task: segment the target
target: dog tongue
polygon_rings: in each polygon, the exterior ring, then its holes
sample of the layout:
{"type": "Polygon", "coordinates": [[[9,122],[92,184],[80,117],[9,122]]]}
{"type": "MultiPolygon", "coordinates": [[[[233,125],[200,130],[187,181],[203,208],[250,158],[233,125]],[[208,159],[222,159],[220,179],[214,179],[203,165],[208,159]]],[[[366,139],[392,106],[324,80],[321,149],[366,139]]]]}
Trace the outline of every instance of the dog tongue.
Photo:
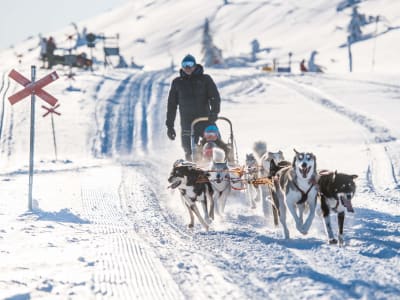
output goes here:
{"type": "Polygon", "coordinates": [[[304,178],[308,177],[307,176],[307,174],[309,170],[308,168],[300,168],[301,173],[304,178]]]}
{"type": "Polygon", "coordinates": [[[343,199],[342,202],[345,207],[346,207],[348,212],[354,213],[354,210],[352,206],[351,200],[345,199],[343,199]]]}

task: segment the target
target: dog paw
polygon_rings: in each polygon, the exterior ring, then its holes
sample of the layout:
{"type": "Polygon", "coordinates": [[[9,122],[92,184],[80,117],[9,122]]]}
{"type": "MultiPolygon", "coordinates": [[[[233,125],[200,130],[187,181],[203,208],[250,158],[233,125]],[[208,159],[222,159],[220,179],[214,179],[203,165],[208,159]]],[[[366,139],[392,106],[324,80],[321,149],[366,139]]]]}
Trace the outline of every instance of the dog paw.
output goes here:
{"type": "Polygon", "coordinates": [[[336,244],[339,242],[335,239],[331,239],[327,242],[330,244],[336,244]]]}
{"type": "Polygon", "coordinates": [[[205,221],[207,224],[211,224],[213,220],[209,218],[205,218],[205,221]]]}
{"type": "Polygon", "coordinates": [[[192,229],[194,226],[194,224],[188,224],[188,228],[192,229]]]}
{"type": "Polygon", "coordinates": [[[296,224],[296,228],[301,234],[306,235],[307,233],[306,229],[305,231],[302,225],[298,224],[296,224]]]}

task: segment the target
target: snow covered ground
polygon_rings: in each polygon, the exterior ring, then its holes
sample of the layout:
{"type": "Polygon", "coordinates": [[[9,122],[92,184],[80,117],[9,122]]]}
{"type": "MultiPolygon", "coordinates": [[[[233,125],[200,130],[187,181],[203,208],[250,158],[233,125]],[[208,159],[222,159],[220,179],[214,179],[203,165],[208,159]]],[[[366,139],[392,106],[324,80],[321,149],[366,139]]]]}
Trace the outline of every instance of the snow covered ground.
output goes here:
{"type": "MultiPolygon", "coordinates": [[[[53,116],[56,133],[57,161],[55,156],[50,115],[42,119],[44,101],[37,100],[36,113],[35,173],[33,183],[34,210],[28,211],[29,116],[30,104],[28,99],[11,106],[6,98],[22,87],[6,77],[13,67],[28,77],[31,63],[39,66],[37,40],[28,40],[0,53],[2,64],[0,68],[0,299],[380,299],[397,299],[400,295],[400,122],[398,116],[400,110],[399,29],[383,30],[377,39],[368,39],[354,45],[354,73],[348,73],[347,49],[342,47],[346,37],[344,29],[351,10],[336,12],[337,1],[229,1],[230,5],[222,5],[223,1],[134,1],[121,8],[78,25],[98,32],[121,33],[121,51],[128,59],[131,55],[144,69],[104,69],[100,63],[92,73],[75,69],[76,81],[67,81],[63,67],[55,68],[62,78],[45,88],[59,99],[61,116],[53,116]],[[166,99],[170,83],[179,70],[170,68],[171,60],[178,64],[184,54],[191,52],[200,60],[202,26],[206,17],[210,19],[214,40],[230,63],[225,68],[205,68],[217,83],[222,99],[222,115],[232,120],[241,165],[256,140],[266,141],[269,151],[282,150],[287,160],[293,159],[293,149],[314,152],[318,167],[358,175],[356,196],[353,202],[355,213],[345,215],[345,248],[327,244],[321,218],[317,215],[308,235],[302,236],[291,223],[291,240],[284,240],[281,228],[273,226],[272,215],[265,219],[261,205],[251,210],[243,192],[236,192],[229,199],[224,220],[217,218],[206,233],[198,223],[192,231],[187,228],[188,218],[177,193],[167,189],[167,178],[174,161],[183,156],[179,141],[167,140],[165,125],[166,99]],[[324,74],[299,74],[296,66],[303,57],[307,59],[312,50],[319,50],[318,62],[327,68],[324,74]],[[261,67],[275,58],[285,62],[289,50],[293,52],[293,72],[289,74],[260,71],[261,67]],[[251,40],[258,38],[262,47],[271,47],[271,53],[261,53],[256,63],[249,62],[251,40]],[[24,52],[23,63],[18,66],[13,51],[24,52]],[[375,43],[376,58],[372,73],[371,54],[375,43]]],[[[395,29],[400,23],[398,1],[370,0],[360,3],[360,11],[372,15],[383,14],[395,29]]],[[[70,27],[53,34],[60,44],[70,27]]],[[[47,74],[48,70],[38,69],[38,79],[47,74]]],[[[97,47],[94,55],[101,61],[101,48],[97,47]]]]}

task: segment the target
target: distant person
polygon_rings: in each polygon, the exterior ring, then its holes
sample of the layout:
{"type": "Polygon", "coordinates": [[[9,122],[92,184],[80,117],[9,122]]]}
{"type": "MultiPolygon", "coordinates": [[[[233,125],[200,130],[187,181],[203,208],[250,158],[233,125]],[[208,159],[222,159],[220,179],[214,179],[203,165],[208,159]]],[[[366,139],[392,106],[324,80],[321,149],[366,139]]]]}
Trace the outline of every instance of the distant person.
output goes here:
{"type": "Polygon", "coordinates": [[[40,40],[39,44],[40,50],[40,58],[42,61],[42,68],[45,68],[46,57],[47,49],[47,39],[45,37],[41,37],[40,40]]]}
{"type": "Polygon", "coordinates": [[[300,71],[303,72],[308,72],[308,70],[306,66],[305,65],[305,60],[303,59],[300,64],[300,71]]]}
{"type": "Polygon", "coordinates": [[[314,50],[311,54],[308,63],[308,70],[309,72],[313,72],[322,73],[323,71],[323,67],[315,63],[315,58],[318,53],[318,52],[314,50]]]}
{"type": "Polygon", "coordinates": [[[220,109],[220,96],[217,88],[212,78],[208,75],[204,74],[204,70],[202,65],[196,63],[195,59],[192,55],[188,54],[183,59],[181,63],[180,76],[175,78],[172,82],[168,97],[167,114],[166,118],[167,134],[170,139],[174,140],[176,136],[174,125],[177,110],[179,105],[181,129],[181,140],[183,149],[185,153],[185,159],[191,161],[192,150],[191,147],[191,125],[193,120],[200,117],[208,117],[208,122],[199,122],[194,129],[195,142],[196,144],[207,126],[216,122],[220,109]]]}
{"type": "Polygon", "coordinates": [[[53,67],[54,63],[54,52],[56,48],[56,45],[54,40],[53,37],[49,37],[48,41],[47,39],[46,50],[46,54],[48,62],[48,69],[50,69],[53,67]]]}

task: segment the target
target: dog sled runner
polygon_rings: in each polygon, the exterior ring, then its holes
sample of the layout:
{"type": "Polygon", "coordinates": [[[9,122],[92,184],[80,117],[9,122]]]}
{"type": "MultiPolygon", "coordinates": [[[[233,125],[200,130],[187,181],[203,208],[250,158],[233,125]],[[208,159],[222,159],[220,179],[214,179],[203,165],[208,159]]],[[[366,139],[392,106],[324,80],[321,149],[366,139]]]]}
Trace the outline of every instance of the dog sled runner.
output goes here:
{"type": "Polygon", "coordinates": [[[221,148],[225,151],[226,157],[227,162],[231,165],[238,165],[238,157],[236,144],[233,133],[233,129],[232,122],[228,118],[224,117],[218,117],[215,125],[211,125],[207,126],[199,140],[196,143],[195,126],[202,122],[208,124],[208,117],[201,117],[194,120],[191,125],[191,139],[192,161],[199,164],[203,163],[210,162],[212,155],[212,149],[215,147],[221,148]],[[218,125],[223,125],[228,128],[229,135],[225,142],[221,135],[218,125]],[[206,129],[210,129],[209,133],[206,129]]]}

